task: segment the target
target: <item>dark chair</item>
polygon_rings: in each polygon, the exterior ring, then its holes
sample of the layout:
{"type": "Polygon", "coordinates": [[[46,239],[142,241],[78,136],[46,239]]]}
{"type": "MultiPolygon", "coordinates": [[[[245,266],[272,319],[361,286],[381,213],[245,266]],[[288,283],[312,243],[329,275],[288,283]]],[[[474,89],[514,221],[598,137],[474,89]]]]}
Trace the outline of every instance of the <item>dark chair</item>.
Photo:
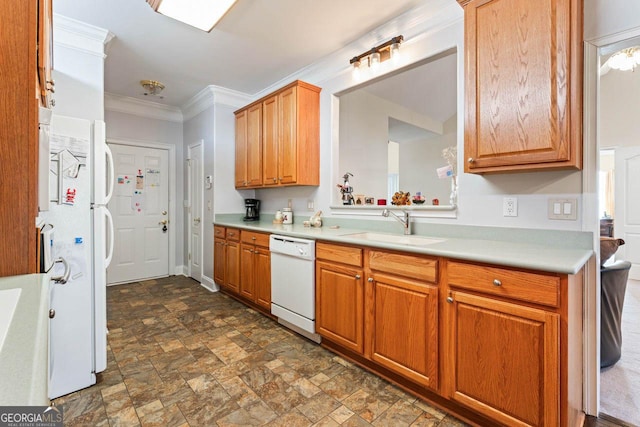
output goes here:
{"type": "Polygon", "coordinates": [[[601,356],[601,369],[615,364],[620,359],[621,355],[622,336],[621,323],[622,312],[629,271],[631,267],[631,263],[627,261],[617,261],[610,265],[601,267],[601,344],[600,348],[601,356]]]}

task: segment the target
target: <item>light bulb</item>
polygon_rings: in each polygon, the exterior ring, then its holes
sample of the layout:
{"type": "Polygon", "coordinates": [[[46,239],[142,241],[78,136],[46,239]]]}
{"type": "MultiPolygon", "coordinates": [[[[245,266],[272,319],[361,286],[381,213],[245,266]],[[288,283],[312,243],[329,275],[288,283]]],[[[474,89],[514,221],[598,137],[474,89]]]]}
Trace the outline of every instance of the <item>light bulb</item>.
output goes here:
{"type": "Polygon", "coordinates": [[[396,63],[399,61],[400,57],[400,44],[398,43],[392,43],[390,49],[390,53],[392,60],[396,63]]]}
{"type": "Polygon", "coordinates": [[[370,56],[370,67],[373,69],[377,69],[380,63],[380,53],[377,51],[373,51],[370,56]]]}
{"type": "Polygon", "coordinates": [[[358,81],[361,80],[362,76],[361,63],[358,59],[357,61],[353,62],[353,76],[354,80],[358,81]]]}

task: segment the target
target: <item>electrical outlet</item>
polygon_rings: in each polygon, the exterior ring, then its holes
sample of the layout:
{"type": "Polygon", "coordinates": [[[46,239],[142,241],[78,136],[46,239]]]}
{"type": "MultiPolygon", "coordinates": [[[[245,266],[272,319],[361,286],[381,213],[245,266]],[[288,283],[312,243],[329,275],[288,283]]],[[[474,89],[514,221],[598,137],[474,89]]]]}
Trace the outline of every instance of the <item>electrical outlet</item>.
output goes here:
{"type": "Polygon", "coordinates": [[[307,203],[307,209],[310,211],[314,211],[314,200],[308,200],[307,203]]]}
{"type": "Polygon", "coordinates": [[[508,217],[517,217],[518,215],[517,198],[515,197],[504,197],[503,200],[503,216],[508,217]]]}

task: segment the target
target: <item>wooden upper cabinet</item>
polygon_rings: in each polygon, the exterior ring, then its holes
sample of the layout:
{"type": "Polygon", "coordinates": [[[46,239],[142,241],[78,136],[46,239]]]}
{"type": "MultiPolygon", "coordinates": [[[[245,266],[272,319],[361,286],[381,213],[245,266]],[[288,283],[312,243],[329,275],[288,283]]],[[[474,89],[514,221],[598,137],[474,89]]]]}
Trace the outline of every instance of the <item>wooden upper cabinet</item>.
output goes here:
{"type": "Polygon", "coordinates": [[[239,188],[248,186],[247,173],[247,110],[243,110],[235,113],[235,187],[239,188]]]}
{"type": "Polygon", "coordinates": [[[246,140],[241,127],[236,126],[236,188],[256,188],[274,186],[303,185],[319,185],[319,98],[320,88],[301,81],[296,81],[281,89],[241,109],[236,112],[236,125],[244,113],[248,114],[246,140]],[[255,109],[261,112],[259,130],[252,128],[253,121],[250,113],[255,109]],[[246,151],[248,158],[249,172],[243,170],[243,160],[241,156],[246,151]],[[261,179],[254,178],[254,168],[261,167],[261,179]],[[242,175],[247,172],[247,177],[242,175]]]}
{"type": "Polygon", "coordinates": [[[38,72],[38,84],[40,100],[40,105],[50,108],[54,105],[52,96],[55,91],[54,87],[55,83],[52,77],[53,60],[52,13],[52,0],[38,0],[38,58],[37,62],[38,72]]]}
{"type": "Polygon", "coordinates": [[[253,187],[262,185],[262,123],[262,104],[257,104],[248,109],[247,114],[247,186],[253,187]]]}
{"type": "Polygon", "coordinates": [[[262,102],[263,114],[263,184],[267,186],[279,185],[278,174],[278,162],[279,164],[278,145],[279,126],[278,119],[278,96],[274,95],[262,102]]]}
{"type": "Polygon", "coordinates": [[[465,172],[478,173],[524,171],[566,168],[580,169],[582,165],[582,76],[582,0],[459,0],[465,11],[465,172]]]}

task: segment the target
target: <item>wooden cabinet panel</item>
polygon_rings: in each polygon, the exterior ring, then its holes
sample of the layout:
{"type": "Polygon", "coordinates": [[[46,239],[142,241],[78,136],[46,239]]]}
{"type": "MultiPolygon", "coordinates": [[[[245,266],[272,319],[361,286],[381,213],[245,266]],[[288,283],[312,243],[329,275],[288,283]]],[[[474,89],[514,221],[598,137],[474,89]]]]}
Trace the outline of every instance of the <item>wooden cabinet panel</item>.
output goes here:
{"type": "Polygon", "coordinates": [[[361,248],[349,246],[339,245],[317,242],[316,245],[316,258],[360,267],[363,265],[363,249],[361,248]]]}
{"type": "Polygon", "coordinates": [[[236,242],[240,241],[240,230],[235,228],[227,228],[226,231],[226,236],[227,240],[236,242]]]}
{"type": "Polygon", "coordinates": [[[0,1],[0,14],[2,21],[0,28],[0,51],[2,75],[0,79],[0,91],[2,99],[2,108],[0,108],[0,162],[3,166],[0,172],[0,229],[3,233],[0,237],[0,276],[8,276],[38,272],[37,254],[38,250],[36,234],[35,219],[38,214],[37,194],[38,166],[38,105],[39,94],[37,86],[38,77],[37,60],[38,26],[38,1],[0,1]]]}
{"type": "Polygon", "coordinates": [[[54,87],[55,83],[52,77],[53,60],[52,13],[52,0],[38,0],[38,85],[40,92],[40,102],[43,107],[50,108],[54,106],[52,94],[56,91],[54,87]]]}
{"type": "Polygon", "coordinates": [[[372,274],[373,281],[367,283],[367,328],[366,337],[370,339],[370,359],[422,385],[434,389],[438,388],[438,288],[416,281],[403,279],[383,274],[372,274]]]}
{"type": "Polygon", "coordinates": [[[437,282],[437,272],[438,260],[430,257],[408,255],[386,251],[368,250],[368,261],[369,267],[373,270],[385,271],[392,274],[396,274],[434,283],[437,282]]]}
{"type": "Polygon", "coordinates": [[[225,276],[226,254],[226,243],[224,239],[220,238],[214,238],[214,281],[218,284],[222,286],[225,282],[225,276]]]}
{"type": "Polygon", "coordinates": [[[459,262],[448,261],[448,280],[450,285],[463,288],[514,299],[556,307],[560,305],[560,275],[534,273],[489,266],[477,265],[459,262]]]}
{"type": "Polygon", "coordinates": [[[446,379],[448,383],[448,397],[478,412],[506,425],[517,426],[559,426],[560,399],[559,356],[560,347],[559,336],[559,315],[554,313],[458,292],[451,292],[450,296],[453,300],[450,306],[448,321],[451,337],[447,355],[449,359],[446,379]]]}
{"type": "Polygon", "coordinates": [[[247,172],[247,187],[252,187],[261,186],[263,181],[262,178],[263,171],[262,170],[262,104],[251,106],[247,111],[247,172]]]}
{"type": "Polygon", "coordinates": [[[279,177],[278,173],[279,157],[278,151],[279,147],[279,125],[278,96],[275,95],[268,98],[262,103],[263,113],[263,171],[264,169],[263,180],[265,186],[279,185],[279,177]]]}
{"type": "Polygon", "coordinates": [[[361,269],[341,266],[333,263],[316,261],[316,330],[319,335],[362,355],[364,351],[364,289],[361,269]]]}
{"type": "Polygon", "coordinates": [[[267,247],[257,247],[254,254],[254,261],[255,265],[254,269],[255,289],[255,302],[260,306],[264,308],[267,312],[271,312],[271,262],[269,248],[267,247]]]}
{"type": "Polygon", "coordinates": [[[242,242],[264,247],[269,248],[269,243],[270,235],[266,233],[249,231],[250,230],[241,230],[241,240],[242,242]]]}
{"type": "Polygon", "coordinates": [[[240,283],[240,295],[252,301],[255,300],[254,275],[254,245],[242,243],[240,247],[241,256],[240,257],[241,268],[240,283]]]}
{"type": "Polygon", "coordinates": [[[557,168],[582,168],[581,107],[582,75],[582,0],[508,0],[467,0],[461,1],[465,6],[465,160],[465,171],[478,173],[557,168]]]}
{"type": "Polygon", "coordinates": [[[226,228],[221,226],[215,225],[214,228],[214,238],[226,239],[226,228]]]}
{"type": "Polygon", "coordinates": [[[248,186],[247,171],[247,160],[248,152],[247,129],[247,110],[243,110],[235,113],[235,188],[242,188],[248,186]]]}
{"type": "Polygon", "coordinates": [[[226,246],[225,284],[225,286],[229,291],[238,294],[240,289],[240,261],[241,259],[240,244],[236,242],[228,240],[226,246]]]}
{"type": "Polygon", "coordinates": [[[279,180],[281,184],[289,184],[297,182],[297,171],[298,167],[297,156],[297,87],[292,87],[285,90],[278,95],[279,103],[279,133],[280,137],[279,146],[279,180]]]}

